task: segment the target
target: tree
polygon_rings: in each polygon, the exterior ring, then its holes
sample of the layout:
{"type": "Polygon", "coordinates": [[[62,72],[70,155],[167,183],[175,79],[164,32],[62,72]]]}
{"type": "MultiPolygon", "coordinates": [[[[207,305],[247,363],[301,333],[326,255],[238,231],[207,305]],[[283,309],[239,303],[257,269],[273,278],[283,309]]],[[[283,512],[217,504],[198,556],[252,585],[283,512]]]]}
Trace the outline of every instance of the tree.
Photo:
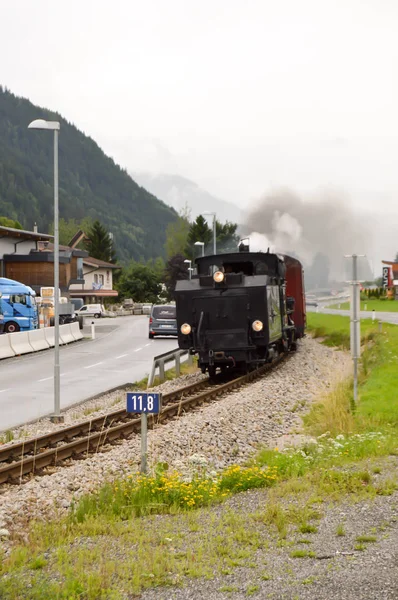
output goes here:
{"type": "Polygon", "coordinates": [[[17,229],[22,229],[22,225],[17,221],[4,216],[0,216],[0,226],[12,228],[17,229]]]}
{"type": "Polygon", "coordinates": [[[119,294],[120,299],[131,298],[136,302],[142,302],[157,303],[162,289],[159,273],[151,266],[147,264],[132,262],[129,267],[123,270],[119,280],[116,284],[119,294]]]}
{"type": "Polygon", "coordinates": [[[195,251],[195,247],[194,245],[196,241],[204,242],[205,246],[206,246],[211,242],[213,234],[207,223],[205,219],[202,215],[199,215],[193,223],[191,223],[187,237],[187,241],[185,251],[186,256],[192,260],[196,257],[195,251]]]}
{"type": "Polygon", "coordinates": [[[113,241],[110,236],[109,233],[97,219],[86,233],[87,238],[85,242],[85,246],[91,256],[97,259],[113,263],[116,263],[116,258],[113,245],[113,241]]]}
{"type": "Polygon", "coordinates": [[[189,275],[187,267],[187,263],[184,263],[185,257],[181,254],[176,254],[167,261],[164,273],[164,281],[166,286],[168,298],[170,300],[174,299],[174,292],[177,280],[189,279],[189,275]]]}
{"type": "Polygon", "coordinates": [[[230,252],[237,251],[238,241],[239,243],[239,237],[236,232],[238,225],[228,221],[223,225],[220,222],[216,221],[216,233],[217,249],[217,253],[230,252]]]}
{"type": "Polygon", "coordinates": [[[190,211],[187,206],[180,210],[178,219],[167,226],[165,247],[167,259],[177,254],[183,254],[186,246],[188,233],[190,226],[189,222],[190,218],[190,211]]]}

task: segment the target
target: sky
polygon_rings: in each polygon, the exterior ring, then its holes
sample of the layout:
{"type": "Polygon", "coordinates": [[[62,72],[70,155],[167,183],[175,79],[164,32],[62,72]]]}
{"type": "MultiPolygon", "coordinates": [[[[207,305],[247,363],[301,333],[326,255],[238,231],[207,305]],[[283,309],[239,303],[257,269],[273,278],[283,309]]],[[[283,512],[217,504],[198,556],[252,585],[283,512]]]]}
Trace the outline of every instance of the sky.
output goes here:
{"type": "Polygon", "coordinates": [[[398,13],[397,0],[200,0],[94,0],[1,0],[0,82],[16,94],[58,112],[99,143],[105,152],[129,170],[183,175],[223,199],[247,207],[280,186],[305,196],[326,188],[338,189],[355,210],[398,216],[398,118],[398,37],[396,33],[398,13]]]}

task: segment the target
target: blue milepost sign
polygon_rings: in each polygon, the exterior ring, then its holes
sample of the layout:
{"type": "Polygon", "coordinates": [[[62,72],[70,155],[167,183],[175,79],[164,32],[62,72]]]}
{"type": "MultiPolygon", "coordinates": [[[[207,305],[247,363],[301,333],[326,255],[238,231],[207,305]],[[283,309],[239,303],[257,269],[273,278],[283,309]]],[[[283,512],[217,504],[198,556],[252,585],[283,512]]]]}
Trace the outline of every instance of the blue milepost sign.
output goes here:
{"type": "Polygon", "coordinates": [[[136,413],[152,413],[156,414],[160,413],[161,409],[161,403],[162,395],[159,393],[127,393],[127,412],[136,413]]]}

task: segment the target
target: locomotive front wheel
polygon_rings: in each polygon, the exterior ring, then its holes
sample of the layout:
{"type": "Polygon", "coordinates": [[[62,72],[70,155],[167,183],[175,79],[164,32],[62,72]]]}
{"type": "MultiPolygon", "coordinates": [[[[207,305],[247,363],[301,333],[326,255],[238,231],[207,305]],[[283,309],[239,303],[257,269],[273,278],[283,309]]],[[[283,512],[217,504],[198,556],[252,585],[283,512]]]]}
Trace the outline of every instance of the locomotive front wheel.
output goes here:
{"type": "Polygon", "coordinates": [[[209,375],[210,378],[214,378],[216,374],[216,369],[215,365],[209,365],[208,369],[209,375]]]}

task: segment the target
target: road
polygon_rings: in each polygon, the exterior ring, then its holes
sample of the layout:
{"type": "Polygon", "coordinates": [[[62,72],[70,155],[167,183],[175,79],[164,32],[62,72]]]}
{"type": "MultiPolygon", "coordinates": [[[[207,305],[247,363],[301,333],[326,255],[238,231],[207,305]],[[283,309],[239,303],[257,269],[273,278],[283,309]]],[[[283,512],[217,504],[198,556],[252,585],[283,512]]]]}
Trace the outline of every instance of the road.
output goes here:
{"type": "MultiPolygon", "coordinates": [[[[318,311],[315,307],[306,305],[306,312],[317,312],[325,314],[336,314],[344,316],[350,316],[350,310],[343,310],[327,308],[319,304],[318,311]]],[[[380,321],[386,322],[394,324],[398,324],[398,312],[375,312],[375,320],[380,321]]],[[[372,319],[372,311],[360,311],[360,319],[372,319]]]]}
{"type": "MultiPolygon", "coordinates": [[[[132,316],[95,320],[96,340],[86,339],[70,345],[60,347],[61,393],[61,409],[68,407],[92,396],[126,383],[140,380],[150,372],[154,356],[178,347],[176,338],[157,338],[153,340],[148,340],[148,316],[132,316]]],[[[0,431],[35,420],[53,412],[53,394],[54,350],[50,349],[38,353],[34,353],[0,361],[0,431]]],[[[84,334],[90,337],[90,326],[85,326],[84,334]]]]}

